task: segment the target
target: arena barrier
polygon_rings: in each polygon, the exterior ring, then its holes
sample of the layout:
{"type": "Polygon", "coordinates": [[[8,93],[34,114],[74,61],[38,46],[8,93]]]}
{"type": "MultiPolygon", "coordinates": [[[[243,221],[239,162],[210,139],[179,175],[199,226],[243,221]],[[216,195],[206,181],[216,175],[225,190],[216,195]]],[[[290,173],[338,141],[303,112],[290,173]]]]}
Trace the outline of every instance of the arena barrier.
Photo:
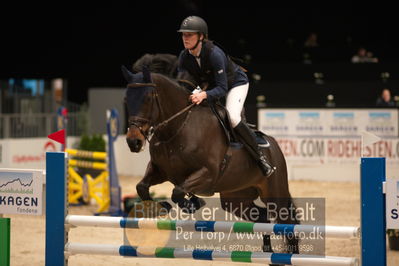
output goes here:
{"type": "MultiPolygon", "coordinates": [[[[198,231],[199,225],[212,232],[231,230],[239,232],[247,232],[280,233],[286,230],[295,231],[295,230],[308,231],[315,226],[299,225],[266,224],[242,222],[188,221],[125,218],[115,217],[95,217],[68,215],[65,193],[59,193],[65,191],[67,185],[66,174],[67,159],[65,153],[46,153],[47,188],[51,188],[46,195],[46,265],[68,265],[68,256],[78,254],[93,254],[140,257],[169,258],[179,258],[205,260],[216,260],[240,262],[268,263],[292,265],[359,265],[359,260],[355,258],[293,254],[235,251],[230,252],[215,250],[204,250],[200,249],[188,250],[182,248],[160,247],[146,247],[123,245],[109,245],[74,243],[68,243],[68,230],[75,226],[92,226],[146,229],[175,230],[177,226],[182,226],[185,230],[198,231]]],[[[385,158],[362,158],[361,163],[361,229],[354,227],[322,226],[326,237],[361,237],[362,256],[361,261],[363,266],[386,265],[385,211],[384,197],[381,184],[385,181],[385,158]]]]}
{"type": "Polygon", "coordinates": [[[98,205],[97,214],[107,214],[115,216],[122,216],[121,201],[121,191],[116,166],[114,147],[114,143],[118,136],[118,114],[116,109],[107,110],[107,135],[108,141],[107,152],[95,152],[72,149],[66,149],[66,152],[75,159],[69,159],[68,169],[69,181],[68,191],[69,199],[69,203],[74,204],[79,203],[79,199],[83,198],[83,202],[89,203],[93,198],[98,205]],[[79,175],[76,169],[81,168],[103,170],[98,176],[94,177],[88,174],[84,176],[79,175]],[[97,160],[95,161],[88,161],[90,160],[97,160]]]}

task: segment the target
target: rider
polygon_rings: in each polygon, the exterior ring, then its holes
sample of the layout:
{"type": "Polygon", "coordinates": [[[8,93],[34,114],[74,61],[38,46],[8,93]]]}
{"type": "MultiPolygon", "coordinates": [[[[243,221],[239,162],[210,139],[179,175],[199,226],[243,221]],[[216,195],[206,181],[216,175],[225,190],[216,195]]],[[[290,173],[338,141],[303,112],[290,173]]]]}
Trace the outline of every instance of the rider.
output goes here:
{"type": "Polygon", "coordinates": [[[182,33],[182,38],[185,49],[179,55],[178,65],[179,77],[185,72],[188,72],[197,84],[208,83],[210,89],[206,91],[196,91],[190,96],[190,100],[194,103],[199,104],[206,99],[211,102],[220,98],[226,95],[226,107],[230,116],[232,126],[246,144],[248,151],[257,161],[264,175],[269,176],[273,173],[274,169],[268,162],[258,146],[255,135],[249,127],[245,123],[241,121],[241,114],[247,94],[249,86],[248,77],[241,68],[230,59],[221,48],[208,39],[208,30],[207,23],[201,18],[197,16],[189,16],[183,20],[178,31],[182,33]]]}

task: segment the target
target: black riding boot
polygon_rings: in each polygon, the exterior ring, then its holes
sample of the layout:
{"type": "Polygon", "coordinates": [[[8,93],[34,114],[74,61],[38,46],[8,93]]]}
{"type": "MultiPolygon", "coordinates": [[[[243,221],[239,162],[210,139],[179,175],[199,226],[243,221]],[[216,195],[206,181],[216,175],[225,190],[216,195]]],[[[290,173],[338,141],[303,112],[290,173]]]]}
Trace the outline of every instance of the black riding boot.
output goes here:
{"type": "Polygon", "coordinates": [[[274,168],[267,162],[266,158],[262,153],[260,150],[256,141],[256,137],[252,130],[242,121],[234,128],[244,142],[244,145],[247,149],[251,155],[258,163],[262,171],[263,175],[267,176],[267,177],[271,175],[274,171],[274,168]]]}

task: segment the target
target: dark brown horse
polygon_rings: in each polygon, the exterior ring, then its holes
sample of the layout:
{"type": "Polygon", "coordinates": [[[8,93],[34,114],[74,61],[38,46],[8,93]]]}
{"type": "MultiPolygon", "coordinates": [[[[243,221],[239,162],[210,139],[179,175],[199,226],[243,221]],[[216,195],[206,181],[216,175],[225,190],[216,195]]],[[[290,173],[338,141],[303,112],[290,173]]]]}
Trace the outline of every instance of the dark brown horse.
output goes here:
{"type": "MultiPolygon", "coordinates": [[[[125,69],[124,74],[129,84],[126,93],[126,102],[129,114],[129,128],[127,134],[127,142],[131,152],[140,152],[148,139],[151,158],[144,177],[137,186],[137,191],[142,200],[152,200],[149,191],[149,187],[168,181],[176,185],[171,199],[181,207],[187,207],[189,212],[201,207],[201,201],[194,195],[203,196],[209,196],[215,193],[220,193],[221,206],[228,212],[233,212],[236,216],[246,218],[250,217],[248,212],[253,208],[257,208],[261,214],[257,217],[249,219],[254,222],[269,222],[266,208],[257,206],[253,201],[259,198],[267,206],[272,201],[278,209],[292,207],[292,203],[288,185],[287,170],[285,159],[274,137],[266,136],[267,140],[270,144],[269,148],[264,148],[264,153],[276,170],[269,178],[264,177],[255,160],[247,153],[246,149],[241,147],[229,148],[227,138],[218,120],[206,103],[196,106],[190,106],[188,100],[190,92],[175,81],[160,74],[143,72],[133,74],[125,69]],[[153,127],[154,133],[150,134],[153,127]]],[[[267,235],[264,239],[264,251],[271,251],[270,239],[267,235]]],[[[298,223],[295,219],[282,221],[277,218],[276,223],[298,223]]]]}

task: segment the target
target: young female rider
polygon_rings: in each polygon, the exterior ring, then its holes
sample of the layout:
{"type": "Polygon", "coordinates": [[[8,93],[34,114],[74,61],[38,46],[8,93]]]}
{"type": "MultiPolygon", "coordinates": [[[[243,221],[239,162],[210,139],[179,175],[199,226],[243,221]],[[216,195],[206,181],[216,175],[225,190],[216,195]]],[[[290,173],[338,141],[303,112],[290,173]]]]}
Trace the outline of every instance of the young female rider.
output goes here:
{"type": "Polygon", "coordinates": [[[190,100],[194,103],[199,104],[205,99],[211,102],[220,98],[226,96],[226,109],[228,110],[233,128],[239,134],[246,145],[250,154],[257,160],[262,172],[266,176],[270,176],[274,170],[263,155],[258,146],[255,135],[241,119],[241,113],[248,91],[249,85],[247,76],[242,69],[227,56],[220,47],[208,40],[208,30],[207,23],[201,18],[197,16],[190,16],[182,21],[179,31],[182,33],[182,38],[185,49],[180,53],[178,64],[179,77],[183,72],[188,72],[198,85],[208,82],[209,90],[195,93],[190,96],[190,100]]]}

